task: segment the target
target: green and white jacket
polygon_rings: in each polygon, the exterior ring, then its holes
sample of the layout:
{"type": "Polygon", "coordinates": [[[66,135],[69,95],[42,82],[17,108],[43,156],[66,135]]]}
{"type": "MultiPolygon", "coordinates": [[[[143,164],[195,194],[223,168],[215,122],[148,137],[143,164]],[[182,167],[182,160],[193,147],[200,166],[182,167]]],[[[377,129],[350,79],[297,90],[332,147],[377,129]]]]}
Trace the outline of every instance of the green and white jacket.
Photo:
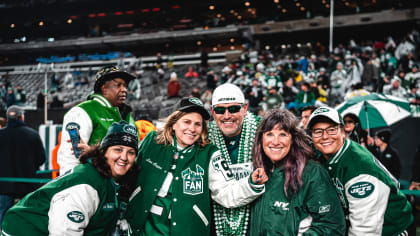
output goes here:
{"type": "Polygon", "coordinates": [[[380,163],[369,151],[357,143],[346,138],[343,146],[335,155],[328,159],[326,165],[342,204],[344,211],[349,222],[348,235],[397,235],[407,229],[413,219],[411,206],[404,195],[400,192],[398,182],[380,163]]]}
{"type": "Polygon", "coordinates": [[[74,156],[72,149],[72,144],[66,140],[71,140],[66,129],[69,124],[75,125],[78,127],[80,136],[83,141],[89,145],[93,145],[101,142],[111,124],[115,122],[118,122],[123,119],[129,123],[135,126],[134,121],[131,115],[131,108],[123,103],[120,107],[113,107],[109,101],[100,94],[91,94],[88,100],[74,107],[67,112],[64,117],[62,129],[63,129],[61,141],[57,156],[57,161],[60,166],[60,174],[63,174],[78,164],[79,164],[79,160],[74,156]]]}
{"type": "Polygon", "coordinates": [[[140,165],[141,170],[138,178],[137,187],[130,198],[126,214],[126,217],[135,235],[179,235],[186,236],[191,235],[210,235],[211,217],[208,172],[210,158],[214,155],[220,155],[220,153],[214,145],[210,144],[205,147],[194,145],[178,150],[176,146],[156,144],[156,131],[151,131],[142,142],[136,162],[140,165]]]}
{"type": "Polygon", "coordinates": [[[302,176],[303,185],[297,194],[288,193],[288,198],[284,192],[284,185],[285,181],[284,166],[277,168],[269,175],[269,179],[266,184],[266,191],[253,205],[251,209],[251,218],[250,235],[254,236],[275,235],[344,235],[346,230],[346,225],[344,215],[334,187],[329,178],[328,173],[321,165],[312,161],[308,161],[302,176]]]}
{"type": "Polygon", "coordinates": [[[98,172],[90,163],[79,165],[66,174],[50,182],[39,189],[25,196],[19,203],[14,206],[6,213],[2,226],[2,236],[17,235],[15,236],[28,235],[34,236],[55,235],[59,236],[66,235],[96,235],[100,236],[107,235],[114,229],[119,216],[118,185],[116,185],[112,179],[103,178],[98,172]]]}

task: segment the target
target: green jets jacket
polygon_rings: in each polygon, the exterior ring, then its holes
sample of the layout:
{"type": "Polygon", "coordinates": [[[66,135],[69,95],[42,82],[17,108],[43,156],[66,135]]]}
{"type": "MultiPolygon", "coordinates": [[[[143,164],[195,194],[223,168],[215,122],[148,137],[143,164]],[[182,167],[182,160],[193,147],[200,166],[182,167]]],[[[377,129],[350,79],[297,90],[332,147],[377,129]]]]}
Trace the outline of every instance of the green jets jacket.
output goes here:
{"type": "Polygon", "coordinates": [[[66,129],[68,125],[74,125],[78,127],[80,136],[84,141],[90,145],[94,145],[100,143],[112,123],[124,120],[133,125],[135,125],[134,120],[131,115],[131,108],[127,105],[123,104],[118,107],[114,107],[105,97],[100,94],[91,94],[88,100],[74,107],[67,112],[64,117],[63,124],[62,141],[57,156],[57,160],[60,167],[60,174],[63,174],[78,164],[80,163],[73,153],[71,143],[66,141],[71,139],[66,129]]]}
{"type": "Polygon", "coordinates": [[[195,235],[209,235],[211,222],[210,197],[208,182],[208,171],[210,158],[214,155],[221,155],[216,147],[210,144],[203,148],[197,145],[193,145],[180,150],[171,145],[165,145],[155,144],[156,132],[152,131],[146,136],[141,145],[137,159],[141,169],[138,179],[138,185],[131,197],[128,206],[126,217],[135,235],[180,235],[184,236],[195,235]],[[162,233],[158,234],[151,229],[153,228],[162,233]]]}
{"type": "Polygon", "coordinates": [[[326,164],[331,178],[335,186],[345,213],[349,221],[348,235],[397,235],[407,229],[413,219],[411,206],[404,195],[399,191],[398,182],[380,163],[369,151],[356,142],[346,139],[341,149],[330,158],[328,160],[326,164]]]}
{"type": "Polygon", "coordinates": [[[116,186],[112,179],[103,178],[98,172],[90,163],[86,163],[77,166],[66,174],[50,182],[39,189],[29,194],[7,212],[2,225],[2,235],[6,236],[10,235],[14,236],[29,235],[33,236],[56,235],[96,235],[101,236],[109,234],[114,228],[119,215],[118,206],[118,186],[116,186]]]}
{"type": "Polygon", "coordinates": [[[297,194],[288,193],[288,198],[284,192],[284,186],[285,180],[284,167],[277,168],[269,175],[269,179],[265,186],[266,190],[264,194],[254,202],[251,212],[251,218],[250,235],[254,236],[283,235],[293,236],[298,235],[344,235],[346,225],[343,211],[333,185],[330,180],[327,171],[319,164],[312,161],[308,161],[303,173],[303,185],[297,194]]]}

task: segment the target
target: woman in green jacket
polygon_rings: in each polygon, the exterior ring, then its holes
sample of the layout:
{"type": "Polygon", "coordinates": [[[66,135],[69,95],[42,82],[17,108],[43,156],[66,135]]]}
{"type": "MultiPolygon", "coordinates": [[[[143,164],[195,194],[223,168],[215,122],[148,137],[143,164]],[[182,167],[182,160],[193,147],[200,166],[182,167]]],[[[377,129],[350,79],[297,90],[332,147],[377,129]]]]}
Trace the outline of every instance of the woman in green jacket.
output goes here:
{"type": "Polygon", "coordinates": [[[326,170],[319,164],[309,160],[313,154],[308,142],[308,138],[302,129],[298,128],[298,120],[292,113],[286,110],[271,110],[263,119],[258,128],[253,148],[253,162],[255,168],[263,167],[268,175],[269,179],[265,186],[267,191],[252,205],[250,235],[345,235],[345,219],[339,200],[326,170]]]}
{"type": "Polygon", "coordinates": [[[57,178],[35,191],[29,194],[7,212],[2,225],[2,236],[19,235],[43,236],[48,235],[108,235],[116,229],[116,224],[119,219],[121,211],[121,200],[119,196],[123,190],[133,189],[138,171],[134,164],[138,143],[136,128],[124,121],[111,124],[106,135],[100,144],[87,153],[81,156],[81,163],[64,175],[57,178]]]}
{"type": "Polygon", "coordinates": [[[135,235],[209,235],[211,222],[210,205],[210,196],[208,182],[209,159],[214,155],[221,155],[215,146],[211,145],[207,137],[207,126],[206,121],[211,117],[198,98],[183,98],[176,106],[174,111],[168,118],[163,130],[150,132],[142,142],[137,158],[137,162],[141,168],[137,185],[130,199],[126,216],[135,235]]]}

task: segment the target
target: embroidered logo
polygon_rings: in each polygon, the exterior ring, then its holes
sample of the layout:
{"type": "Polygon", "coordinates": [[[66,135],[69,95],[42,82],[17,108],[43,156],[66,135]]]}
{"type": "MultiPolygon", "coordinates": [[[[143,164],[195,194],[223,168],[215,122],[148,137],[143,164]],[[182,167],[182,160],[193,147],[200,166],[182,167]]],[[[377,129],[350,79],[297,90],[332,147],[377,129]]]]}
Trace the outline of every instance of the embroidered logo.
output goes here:
{"type": "Polygon", "coordinates": [[[331,111],[327,108],[323,107],[319,108],[312,114],[314,115],[327,112],[331,111]]]}
{"type": "Polygon", "coordinates": [[[76,223],[80,223],[84,221],[85,217],[80,211],[72,211],[67,214],[68,220],[69,218],[72,222],[76,223]]]}
{"type": "Polygon", "coordinates": [[[132,125],[124,125],[123,129],[124,131],[136,136],[137,135],[136,128],[132,125]]]}
{"type": "Polygon", "coordinates": [[[357,182],[349,187],[348,189],[348,193],[352,196],[356,198],[364,198],[369,196],[374,190],[374,186],[372,183],[366,182],[357,182]]]}
{"type": "Polygon", "coordinates": [[[289,210],[288,205],[291,204],[287,202],[275,201],[272,207],[271,208],[276,212],[287,211],[289,210]]]}
{"type": "Polygon", "coordinates": [[[183,184],[183,188],[184,194],[193,195],[197,195],[203,193],[204,182],[203,181],[204,170],[201,166],[197,165],[196,164],[196,168],[197,172],[192,171],[190,168],[188,168],[182,171],[183,184]]]}
{"type": "Polygon", "coordinates": [[[325,213],[330,211],[330,205],[323,205],[325,206],[320,206],[319,209],[319,213],[325,213]]]}
{"type": "Polygon", "coordinates": [[[109,211],[107,212],[111,211],[114,211],[115,207],[115,203],[110,202],[105,204],[104,203],[103,210],[105,211],[109,211]]]}
{"type": "Polygon", "coordinates": [[[203,106],[203,103],[197,98],[195,97],[191,97],[193,98],[189,98],[189,101],[194,104],[199,106],[203,106]]]}

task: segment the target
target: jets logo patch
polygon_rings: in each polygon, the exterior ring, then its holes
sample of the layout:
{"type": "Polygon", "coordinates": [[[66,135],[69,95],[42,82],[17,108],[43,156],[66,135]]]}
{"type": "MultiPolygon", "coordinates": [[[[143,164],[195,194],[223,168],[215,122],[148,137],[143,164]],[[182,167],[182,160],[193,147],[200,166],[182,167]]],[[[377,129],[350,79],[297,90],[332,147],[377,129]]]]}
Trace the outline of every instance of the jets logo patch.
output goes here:
{"type": "Polygon", "coordinates": [[[369,196],[374,190],[374,186],[372,183],[366,182],[357,182],[349,187],[348,189],[348,193],[352,196],[356,198],[364,198],[369,196]]]}
{"type": "Polygon", "coordinates": [[[72,211],[67,214],[68,219],[75,223],[80,223],[84,221],[85,217],[83,213],[79,211],[72,211]]]}

